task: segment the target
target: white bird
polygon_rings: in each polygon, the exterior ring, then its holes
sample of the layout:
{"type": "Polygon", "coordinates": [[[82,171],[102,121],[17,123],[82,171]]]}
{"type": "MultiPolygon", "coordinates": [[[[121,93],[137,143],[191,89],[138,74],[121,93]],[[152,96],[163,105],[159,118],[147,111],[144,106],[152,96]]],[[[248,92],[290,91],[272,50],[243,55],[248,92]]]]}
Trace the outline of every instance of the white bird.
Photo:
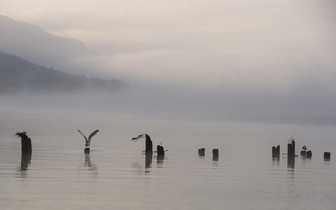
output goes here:
{"type": "Polygon", "coordinates": [[[80,131],[78,132],[82,134],[85,139],[86,143],[85,141],[85,146],[88,147],[91,145],[91,138],[98,133],[99,130],[96,130],[90,134],[88,138],[78,129],[76,130],[80,131]]]}

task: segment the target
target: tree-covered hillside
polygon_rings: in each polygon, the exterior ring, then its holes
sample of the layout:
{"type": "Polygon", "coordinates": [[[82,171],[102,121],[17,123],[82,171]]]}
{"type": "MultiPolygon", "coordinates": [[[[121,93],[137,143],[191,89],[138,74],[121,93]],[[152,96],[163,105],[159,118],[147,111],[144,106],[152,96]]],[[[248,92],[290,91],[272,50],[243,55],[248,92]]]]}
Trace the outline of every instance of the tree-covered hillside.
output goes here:
{"type": "Polygon", "coordinates": [[[52,93],[56,92],[63,93],[81,93],[90,91],[107,92],[113,92],[127,87],[126,83],[122,81],[114,79],[112,80],[106,80],[95,78],[88,78],[85,76],[72,75],[34,64],[24,60],[18,57],[0,52],[0,94],[10,94],[22,92],[27,93],[52,93]]]}

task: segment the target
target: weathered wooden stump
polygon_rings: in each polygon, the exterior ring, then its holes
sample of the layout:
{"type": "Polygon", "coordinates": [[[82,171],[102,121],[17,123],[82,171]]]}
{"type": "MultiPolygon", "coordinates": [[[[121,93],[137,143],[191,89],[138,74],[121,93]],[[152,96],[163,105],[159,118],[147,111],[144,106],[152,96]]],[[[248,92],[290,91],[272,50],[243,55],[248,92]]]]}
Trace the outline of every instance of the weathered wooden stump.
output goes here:
{"type": "Polygon", "coordinates": [[[304,150],[303,149],[300,153],[301,156],[306,157],[306,151],[304,150]]]}
{"type": "Polygon", "coordinates": [[[85,148],[84,150],[84,154],[90,154],[90,148],[85,148]]]}
{"type": "Polygon", "coordinates": [[[287,151],[287,167],[290,168],[294,168],[295,166],[295,143],[294,139],[292,139],[288,142],[287,151]]]}
{"type": "Polygon", "coordinates": [[[276,146],[273,146],[272,149],[272,158],[275,159],[279,159],[280,157],[280,145],[276,146]]]}
{"type": "Polygon", "coordinates": [[[160,145],[157,145],[157,159],[159,160],[163,160],[165,156],[165,154],[164,147],[160,145]]]}
{"type": "Polygon", "coordinates": [[[205,156],[205,148],[200,148],[202,149],[198,149],[198,155],[201,156],[205,156]]]}
{"type": "Polygon", "coordinates": [[[146,147],[145,149],[146,155],[149,154],[153,154],[153,146],[152,141],[149,135],[146,134],[146,147]]]}
{"type": "Polygon", "coordinates": [[[288,142],[287,152],[288,158],[295,158],[295,143],[294,139],[291,139],[289,143],[288,142]]]}
{"type": "Polygon", "coordinates": [[[212,150],[213,156],[217,156],[218,158],[219,154],[219,150],[218,149],[214,149],[212,150]]]}
{"type": "Polygon", "coordinates": [[[306,152],[306,156],[307,158],[311,158],[312,156],[312,151],[310,150],[306,152]]]}
{"type": "Polygon", "coordinates": [[[331,156],[331,153],[329,152],[324,152],[324,159],[325,161],[329,161],[331,156]]]}
{"type": "Polygon", "coordinates": [[[15,134],[16,136],[21,138],[21,170],[28,170],[28,166],[31,162],[32,150],[32,146],[31,139],[27,136],[27,132],[24,131],[20,133],[19,132],[15,134]]]}
{"type": "Polygon", "coordinates": [[[212,150],[213,156],[212,160],[213,158],[213,161],[218,161],[219,155],[219,150],[218,149],[214,149],[212,150]]]}
{"type": "Polygon", "coordinates": [[[16,136],[21,137],[21,149],[22,153],[32,153],[32,148],[31,139],[27,136],[27,132],[23,131],[24,132],[18,133],[20,132],[16,133],[16,136]]]}

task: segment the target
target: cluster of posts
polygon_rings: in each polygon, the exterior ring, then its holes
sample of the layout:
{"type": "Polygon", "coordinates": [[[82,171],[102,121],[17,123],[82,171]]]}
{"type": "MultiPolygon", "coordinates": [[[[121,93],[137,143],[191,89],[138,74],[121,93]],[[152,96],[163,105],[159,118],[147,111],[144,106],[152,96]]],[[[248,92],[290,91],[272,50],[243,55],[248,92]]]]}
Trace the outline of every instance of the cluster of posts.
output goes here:
{"type": "MultiPolygon", "coordinates": [[[[213,158],[212,157],[213,161],[218,161],[219,155],[219,150],[215,148],[215,149],[212,150],[213,158]]],[[[198,155],[202,157],[205,156],[205,148],[202,148],[198,149],[198,155]]]]}
{"type": "MultiPolygon", "coordinates": [[[[287,147],[287,153],[288,163],[289,165],[293,165],[294,163],[295,157],[297,157],[297,155],[295,155],[295,143],[294,139],[291,138],[288,142],[287,147]]],[[[312,158],[312,151],[307,149],[306,145],[304,145],[300,154],[303,158],[308,158],[308,159],[312,158]]],[[[275,159],[279,159],[280,157],[280,145],[276,146],[273,146],[272,149],[272,158],[275,159]]],[[[326,161],[330,161],[330,152],[324,152],[324,160],[326,161]]]]}
{"type": "MultiPolygon", "coordinates": [[[[145,138],[145,151],[144,151],[146,158],[145,157],[145,162],[146,168],[150,167],[151,163],[152,163],[153,151],[153,144],[151,139],[149,135],[147,134],[142,134],[137,137],[132,138],[132,141],[136,141],[141,138],[145,138]]],[[[166,150],[164,150],[164,147],[160,145],[157,145],[157,152],[156,150],[157,156],[157,160],[158,162],[162,162],[164,159],[166,150]]]]}

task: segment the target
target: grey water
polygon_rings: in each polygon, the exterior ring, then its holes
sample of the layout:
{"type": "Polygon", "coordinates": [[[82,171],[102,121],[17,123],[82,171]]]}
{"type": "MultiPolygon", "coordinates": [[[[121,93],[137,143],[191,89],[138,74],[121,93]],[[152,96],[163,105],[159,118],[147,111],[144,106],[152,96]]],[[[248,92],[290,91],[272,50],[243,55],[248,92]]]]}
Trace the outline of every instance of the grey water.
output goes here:
{"type": "Polygon", "coordinates": [[[241,122],[228,120],[220,122],[181,120],[166,120],[121,114],[107,110],[81,109],[43,109],[2,107],[0,114],[0,195],[1,209],[259,209],[335,209],[336,203],[336,140],[336,131],[334,125],[322,124],[241,122]],[[279,160],[272,160],[272,146],[281,145],[281,153],[286,153],[287,142],[292,136],[296,142],[296,151],[298,155],[303,144],[314,154],[310,160],[297,156],[293,165],[288,165],[286,156],[282,154],[279,160]],[[143,152],[145,143],[142,139],[132,143],[131,138],[144,133],[150,134],[154,148],[160,143],[167,151],[164,160],[157,160],[155,153],[151,162],[146,162],[143,152]],[[27,131],[33,145],[32,158],[27,161],[21,159],[20,140],[14,134],[20,131],[27,131]],[[84,139],[76,130],[79,129],[87,135],[96,129],[101,131],[93,137],[90,156],[84,154],[84,139]],[[219,148],[219,160],[212,160],[212,148],[219,148]],[[331,161],[323,161],[323,152],[331,152],[331,161]],[[199,157],[196,150],[205,147],[205,157],[199,157]]]}

